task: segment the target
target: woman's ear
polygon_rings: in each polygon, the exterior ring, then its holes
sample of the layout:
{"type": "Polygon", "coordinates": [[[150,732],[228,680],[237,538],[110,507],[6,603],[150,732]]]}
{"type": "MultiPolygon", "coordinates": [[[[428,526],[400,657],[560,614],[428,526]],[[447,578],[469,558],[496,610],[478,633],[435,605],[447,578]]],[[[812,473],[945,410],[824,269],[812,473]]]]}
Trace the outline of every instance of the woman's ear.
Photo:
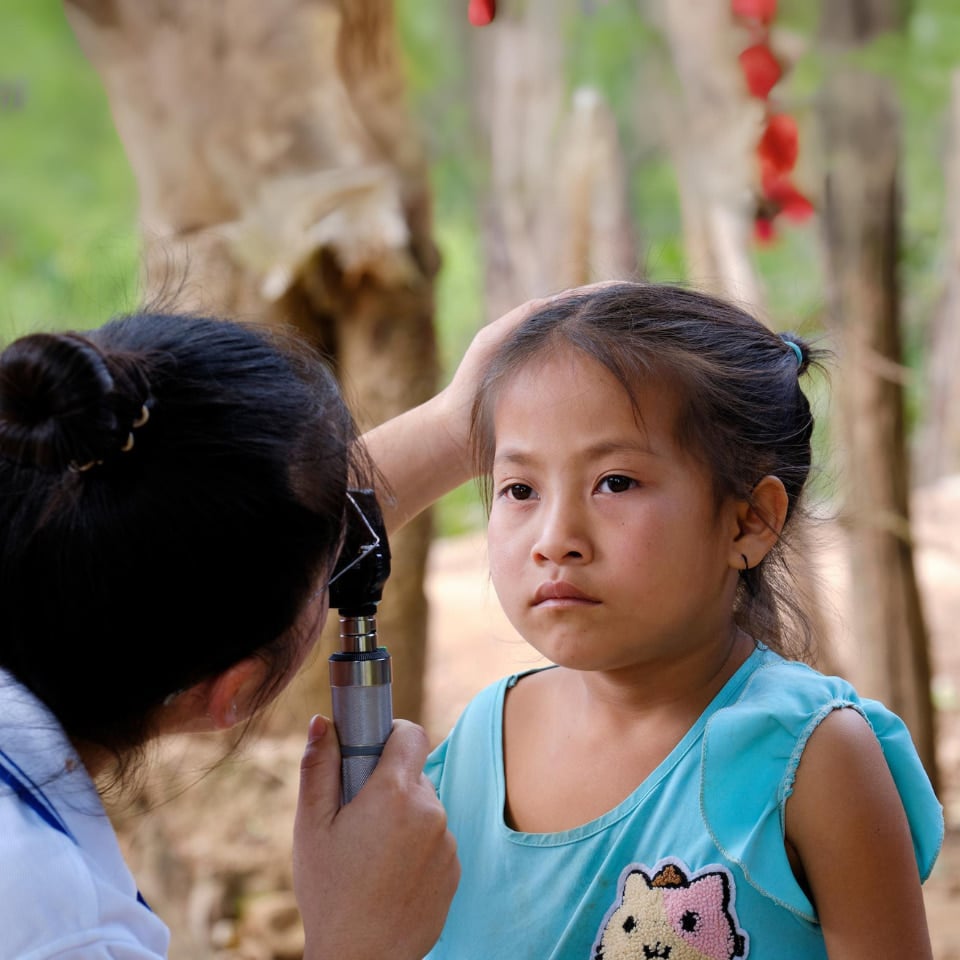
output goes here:
{"type": "Polygon", "coordinates": [[[767,475],[761,479],[753,489],[750,501],[740,501],[737,506],[738,533],[731,545],[730,565],[736,570],[751,569],[758,565],[777,542],[785,522],[789,499],[782,481],[777,476],[767,475]]]}
{"type": "Polygon", "coordinates": [[[228,729],[242,719],[249,717],[254,711],[256,697],[266,679],[266,666],[263,660],[256,657],[247,657],[230,667],[211,681],[208,702],[208,714],[215,729],[228,729]]]}
{"type": "Polygon", "coordinates": [[[266,678],[266,664],[257,657],[247,657],[215,677],[201,682],[177,694],[163,709],[161,732],[198,732],[228,729],[251,714],[255,706],[255,698],[266,678]]]}

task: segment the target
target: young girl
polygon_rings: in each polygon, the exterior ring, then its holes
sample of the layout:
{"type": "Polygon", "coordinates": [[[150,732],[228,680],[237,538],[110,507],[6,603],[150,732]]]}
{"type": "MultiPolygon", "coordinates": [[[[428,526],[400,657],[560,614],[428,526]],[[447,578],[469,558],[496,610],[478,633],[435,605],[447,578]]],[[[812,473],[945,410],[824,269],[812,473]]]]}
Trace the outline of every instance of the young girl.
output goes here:
{"type": "Polygon", "coordinates": [[[673,287],[623,283],[583,292],[548,305],[528,319],[498,351],[479,390],[473,415],[478,466],[490,477],[489,554],[493,584],[513,626],[555,666],[510,677],[481,692],[427,763],[458,844],[464,875],[432,960],[499,957],[568,960],[797,960],[931,956],[920,886],[937,856],[943,833],[942,812],[903,724],[878,703],[860,698],[848,684],[796,662],[807,646],[802,617],[790,593],[783,553],[810,468],[813,418],[798,380],[811,364],[811,349],[796,336],[778,336],[738,309],[709,297],[673,287]]]}

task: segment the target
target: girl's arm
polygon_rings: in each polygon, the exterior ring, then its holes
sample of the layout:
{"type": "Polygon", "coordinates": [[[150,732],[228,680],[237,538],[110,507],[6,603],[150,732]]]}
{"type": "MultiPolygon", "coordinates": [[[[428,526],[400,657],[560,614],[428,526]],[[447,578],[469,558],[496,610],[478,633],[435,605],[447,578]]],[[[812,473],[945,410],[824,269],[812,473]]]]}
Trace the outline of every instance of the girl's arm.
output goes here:
{"type": "Polygon", "coordinates": [[[388,532],[394,532],[432,503],[473,476],[468,447],[470,420],[474,395],[489,359],[500,344],[525,318],[546,304],[548,299],[528,301],[482,329],[476,334],[449,385],[435,397],[371,430],[363,438],[367,449],[384,481],[385,487],[378,499],[388,532]]]}
{"type": "Polygon", "coordinates": [[[786,805],[786,835],[801,864],[806,886],[820,917],[829,960],[901,960],[905,957],[929,960],[932,956],[919,875],[906,814],[879,743],[864,718],[853,709],[840,709],[827,716],[811,736],[798,767],[794,790],[786,805]]]}

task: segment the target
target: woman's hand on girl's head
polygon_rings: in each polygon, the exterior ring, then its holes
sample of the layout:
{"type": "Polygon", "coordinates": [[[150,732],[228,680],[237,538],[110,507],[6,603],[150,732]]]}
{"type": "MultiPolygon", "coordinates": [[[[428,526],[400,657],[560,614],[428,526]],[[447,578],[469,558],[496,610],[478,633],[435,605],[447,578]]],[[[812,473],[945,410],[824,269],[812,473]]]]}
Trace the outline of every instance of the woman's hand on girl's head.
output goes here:
{"type": "Polygon", "coordinates": [[[529,317],[549,304],[553,297],[531,299],[516,307],[497,319],[480,328],[469,345],[448,386],[440,395],[444,400],[451,418],[450,428],[463,432],[464,443],[470,426],[469,420],[475,394],[490,361],[501,344],[529,317]]]}
{"type": "Polygon", "coordinates": [[[620,281],[602,281],[590,285],[568,289],[546,297],[530,299],[480,329],[467,349],[449,385],[442,393],[450,413],[450,427],[462,432],[464,444],[469,432],[471,411],[475,394],[481,382],[487,367],[497,350],[510,334],[528,318],[557,300],[614,285],[620,281]]]}
{"type": "Polygon", "coordinates": [[[387,531],[393,533],[442,496],[473,477],[468,445],[473,398],[488,364],[496,349],[520,323],[548,301],[532,299],[480,329],[469,346],[449,385],[432,399],[368,432],[363,439],[371,457],[384,481],[384,489],[377,492],[387,531]]]}
{"type": "Polygon", "coordinates": [[[395,960],[419,960],[430,950],[440,933],[460,875],[454,838],[446,829],[446,816],[433,787],[422,772],[428,749],[424,730],[406,721],[397,720],[376,769],[358,795],[346,806],[340,807],[340,754],[333,725],[323,718],[314,718],[301,766],[301,781],[294,837],[294,885],[305,928],[305,960],[380,960],[387,955],[395,960]]]}
{"type": "Polygon", "coordinates": [[[377,491],[387,530],[392,533],[442,496],[474,477],[469,448],[469,438],[474,397],[490,361],[499,347],[521,323],[556,299],[611,284],[602,282],[587,287],[575,288],[548,297],[531,299],[483,327],[476,333],[448,386],[429,401],[376,427],[364,436],[364,442],[384,481],[385,490],[377,491]]]}

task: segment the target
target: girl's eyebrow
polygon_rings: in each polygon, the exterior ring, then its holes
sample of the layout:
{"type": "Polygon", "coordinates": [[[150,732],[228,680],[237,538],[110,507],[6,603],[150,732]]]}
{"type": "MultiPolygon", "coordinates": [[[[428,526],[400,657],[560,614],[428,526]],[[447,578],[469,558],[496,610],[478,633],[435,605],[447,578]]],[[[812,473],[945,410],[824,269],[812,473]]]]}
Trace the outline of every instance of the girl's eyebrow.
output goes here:
{"type": "Polygon", "coordinates": [[[585,453],[592,455],[600,455],[612,453],[639,453],[644,455],[657,457],[662,455],[649,446],[644,438],[636,441],[599,441],[585,449],[585,453]]]}
{"type": "Polygon", "coordinates": [[[508,448],[502,450],[498,448],[495,453],[494,458],[494,462],[506,462],[524,464],[530,462],[531,457],[521,451],[508,448]]]}
{"type": "MultiPolygon", "coordinates": [[[[601,440],[586,447],[579,453],[583,456],[589,457],[620,453],[637,454],[653,457],[659,457],[663,454],[651,448],[642,440],[635,441],[601,440]]],[[[494,463],[505,463],[521,465],[528,465],[536,461],[538,457],[527,452],[521,448],[507,447],[502,449],[497,449],[494,458],[494,463]]]]}

